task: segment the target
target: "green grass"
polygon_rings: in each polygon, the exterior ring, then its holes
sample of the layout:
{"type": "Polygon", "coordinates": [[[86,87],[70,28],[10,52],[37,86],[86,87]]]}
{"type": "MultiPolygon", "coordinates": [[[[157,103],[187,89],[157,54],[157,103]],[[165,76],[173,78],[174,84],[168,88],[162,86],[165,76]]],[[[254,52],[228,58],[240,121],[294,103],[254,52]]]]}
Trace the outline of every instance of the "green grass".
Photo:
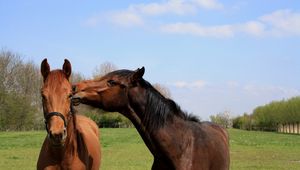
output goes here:
{"type": "MultiPolygon", "coordinates": [[[[230,134],[231,165],[231,169],[236,170],[260,169],[269,170],[295,170],[300,169],[300,135],[291,135],[268,132],[262,132],[244,131],[233,129],[229,130],[230,134]]],[[[101,166],[103,170],[143,170],[151,168],[153,158],[135,129],[101,129],[102,161],[102,165],[101,166]]],[[[33,132],[0,132],[0,169],[7,170],[29,170],[36,169],[36,163],[40,148],[46,134],[46,131],[37,131],[33,132]]]]}
{"type": "Polygon", "coordinates": [[[300,135],[278,134],[279,133],[269,132],[243,131],[232,129],[230,131],[230,135],[231,165],[231,169],[241,170],[245,169],[276,170],[300,170],[300,135]]]}
{"type": "Polygon", "coordinates": [[[46,132],[0,132],[0,169],[3,170],[31,170],[36,169],[36,163],[41,146],[41,145],[46,134],[46,132]]]}
{"type": "Polygon", "coordinates": [[[102,156],[102,162],[101,169],[106,170],[118,170],[122,169],[127,170],[140,170],[151,169],[151,167],[153,160],[152,156],[142,140],[139,136],[138,132],[134,129],[130,128],[112,129],[103,128],[105,129],[101,129],[101,134],[102,156]]]}

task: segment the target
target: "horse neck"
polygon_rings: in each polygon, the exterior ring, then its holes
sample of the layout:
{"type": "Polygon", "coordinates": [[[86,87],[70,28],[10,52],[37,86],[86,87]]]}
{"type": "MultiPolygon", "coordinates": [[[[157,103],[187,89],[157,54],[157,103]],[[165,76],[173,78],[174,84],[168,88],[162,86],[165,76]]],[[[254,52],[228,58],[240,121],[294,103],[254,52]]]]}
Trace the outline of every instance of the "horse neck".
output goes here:
{"type": "MultiPolygon", "coordinates": [[[[142,96],[140,96],[136,98],[143,98],[147,100],[145,101],[138,101],[133,99],[129,100],[131,101],[127,108],[122,114],[129,118],[136,128],[142,138],[149,149],[154,156],[158,153],[156,145],[158,143],[156,139],[154,134],[156,134],[160,129],[160,127],[154,127],[149,128],[149,123],[156,123],[152,121],[154,120],[148,120],[146,119],[151,119],[154,117],[147,117],[149,113],[149,110],[145,110],[147,109],[147,105],[149,98],[149,93],[153,93],[151,91],[149,92],[146,91],[146,93],[139,93],[135,95],[146,95],[141,97],[142,96]]],[[[152,89],[145,89],[148,90],[155,90],[151,88],[152,89]]],[[[151,113],[154,114],[156,113],[151,113]]]]}
{"type": "Polygon", "coordinates": [[[77,144],[77,139],[76,141],[77,136],[76,119],[76,115],[74,114],[72,114],[70,120],[70,122],[67,128],[67,133],[71,135],[69,135],[67,136],[66,147],[66,152],[69,154],[74,154],[76,152],[77,144]]]}
{"type": "Polygon", "coordinates": [[[152,154],[155,155],[157,153],[155,145],[150,133],[146,128],[144,124],[142,123],[141,119],[131,106],[129,106],[127,107],[129,108],[122,112],[121,113],[127,117],[133,124],[142,138],[144,142],[152,154]]]}

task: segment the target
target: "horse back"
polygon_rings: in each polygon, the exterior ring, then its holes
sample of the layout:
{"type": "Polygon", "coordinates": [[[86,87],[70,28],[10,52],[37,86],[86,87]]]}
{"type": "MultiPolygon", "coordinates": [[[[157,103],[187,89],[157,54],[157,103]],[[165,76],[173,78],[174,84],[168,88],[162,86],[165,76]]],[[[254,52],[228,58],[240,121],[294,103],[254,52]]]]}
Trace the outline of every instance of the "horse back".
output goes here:
{"type": "Polygon", "coordinates": [[[196,145],[198,152],[199,150],[198,154],[201,158],[201,155],[206,155],[206,158],[210,158],[208,159],[212,161],[210,162],[209,163],[209,169],[218,170],[228,170],[229,168],[230,161],[229,148],[229,136],[227,130],[220,126],[216,124],[209,122],[203,122],[199,123],[196,129],[196,133],[198,137],[198,139],[196,139],[196,145]]]}
{"type": "Polygon", "coordinates": [[[216,136],[220,136],[220,137],[224,143],[230,144],[229,143],[229,138],[228,131],[224,128],[221,126],[211,122],[203,122],[202,124],[203,126],[207,126],[208,131],[210,128],[212,132],[212,133],[216,135],[216,136]]]}

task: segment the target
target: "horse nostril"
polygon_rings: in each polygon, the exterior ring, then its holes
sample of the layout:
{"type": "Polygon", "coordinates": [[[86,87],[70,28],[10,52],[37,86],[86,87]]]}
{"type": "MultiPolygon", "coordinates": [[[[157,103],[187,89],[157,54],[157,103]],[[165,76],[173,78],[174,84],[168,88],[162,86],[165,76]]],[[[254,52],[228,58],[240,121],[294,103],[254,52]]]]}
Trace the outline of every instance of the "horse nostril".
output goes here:
{"type": "Polygon", "coordinates": [[[50,139],[53,139],[52,131],[49,131],[49,135],[48,133],[50,139]]]}
{"type": "Polygon", "coordinates": [[[63,138],[63,137],[66,132],[64,129],[63,133],[57,133],[53,134],[50,130],[49,133],[50,131],[49,136],[49,138],[54,141],[56,142],[60,142],[63,138]]]}
{"type": "Polygon", "coordinates": [[[54,134],[53,137],[54,140],[58,142],[62,139],[63,134],[54,134]]]}

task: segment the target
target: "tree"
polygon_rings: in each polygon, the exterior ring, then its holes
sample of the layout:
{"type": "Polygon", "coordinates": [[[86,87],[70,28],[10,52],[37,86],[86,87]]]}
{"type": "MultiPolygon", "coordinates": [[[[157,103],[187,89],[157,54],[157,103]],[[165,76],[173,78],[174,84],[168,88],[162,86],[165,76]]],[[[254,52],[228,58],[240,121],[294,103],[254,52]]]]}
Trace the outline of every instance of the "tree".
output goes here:
{"type": "Polygon", "coordinates": [[[253,111],[253,113],[249,115],[245,114],[243,116],[235,118],[234,121],[234,127],[240,128],[242,129],[271,131],[275,131],[277,128],[279,124],[285,124],[292,123],[290,124],[299,123],[300,121],[300,96],[296,97],[294,97],[287,100],[275,101],[273,101],[265,105],[256,107],[253,111]]]}
{"type": "Polygon", "coordinates": [[[110,62],[105,62],[95,68],[93,74],[93,78],[95,79],[101,77],[110,72],[117,70],[117,66],[110,62]]]}
{"type": "Polygon", "coordinates": [[[21,59],[20,55],[7,51],[2,50],[0,53],[0,124],[1,130],[22,130],[31,129],[37,127],[41,127],[38,125],[43,123],[40,120],[42,116],[41,109],[40,95],[41,79],[39,69],[35,66],[33,62],[25,62],[21,59]]]}
{"type": "Polygon", "coordinates": [[[212,122],[220,125],[224,127],[224,128],[228,128],[232,127],[232,119],[230,117],[230,112],[228,111],[224,111],[223,113],[219,113],[215,115],[211,115],[210,118],[212,122]]]}
{"type": "Polygon", "coordinates": [[[154,86],[153,87],[158,91],[165,97],[167,98],[171,98],[171,93],[169,89],[165,86],[161,84],[156,83],[152,85],[154,86]]]}
{"type": "Polygon", "coordinates": [[[245,112],[242,116],[238,116],[232,119],[233,127],[234,128],[246,130],[252,130],[251,117],[246,113],[245,112]]]}
{"type": "Polygon", "coordinates": [[[72,72],[70,80],[71,83],[74,83],[82,81],[86,79],[81,73],[73,72],[72,72]]]}

